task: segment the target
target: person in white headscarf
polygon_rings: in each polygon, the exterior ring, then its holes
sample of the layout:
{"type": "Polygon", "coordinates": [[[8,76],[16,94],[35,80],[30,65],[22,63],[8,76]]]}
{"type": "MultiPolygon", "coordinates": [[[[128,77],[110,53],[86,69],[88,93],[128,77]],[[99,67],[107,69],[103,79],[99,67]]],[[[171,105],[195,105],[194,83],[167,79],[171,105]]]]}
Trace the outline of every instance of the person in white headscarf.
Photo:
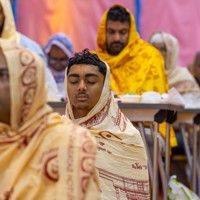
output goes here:
{"type": "Polygon", "coordinates": [[[69,59],[69,63],[66,72],[66,78],[65,80],[67,96],[66,115],[76,123],[89,129],[97,141],[98,147],[96,163],[95,165],[100,179],[101,199],[104,200],[122,200],[135,199],[148,200],[150,199],[149,190],[149,180],[147,162],[147,158],[143,141],[139,132],[121,111],[116,102],[110,88],[110,69],[108,65],[98,58],[97,54],[92,54],[87,49],[82,52],[78,53],[73,57],[69,59]]]}
{"type": "Polygon", "coordinates": [[[168,82],[170,88],[174,87],[184,98],[186,104],[190,102],[187,101],[195,101],[200,95],[200,89],[196,81],[192,75],[187,68],[188,67],[182,67],[177,65],[177,62],[179,54],[179,44],[176,38],[170,34],[163,32],[154,32],[150,37],[149,42],[160,51],[164,58],[165,62],[165,66],[167,74],[168,82]]]}
{"type": "Polygon", "coordinates": [[[62,33],[56,33],[50,37],[47,43],[44,47],[44,52],[45,52],[48,64],[48,66],[56,82],[60,96],[61,96],[61,98],[65,99],[66,96],[65,92],[64,83],[65,74],[65,70],[67,66],[69,58],[73,56],[74,51],[72,42],[71,40],[66,34],[62,33]]]}

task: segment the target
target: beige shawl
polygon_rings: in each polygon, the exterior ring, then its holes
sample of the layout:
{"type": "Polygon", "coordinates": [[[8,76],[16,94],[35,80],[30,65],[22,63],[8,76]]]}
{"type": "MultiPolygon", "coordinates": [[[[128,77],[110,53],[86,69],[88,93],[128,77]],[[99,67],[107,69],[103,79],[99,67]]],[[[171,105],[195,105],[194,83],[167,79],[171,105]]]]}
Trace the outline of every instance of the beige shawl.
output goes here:
{"type": "MultiPolygon", "coordinates": [[[[110,89],[110,70],[107,65],[107,72],[101,96],[98,102],[89,113],[84,118],[74,119],[73,112],[69,101],[66,108],[66,115],[70,117],[74,122],[88,128],[96,138],[98,145],[97,157],[96,162],[96,166],[100,180],[101,199],[105,200],[136,199],[140,199],[145,200],[149,199],[149,181],[147,163],[147,159],[143,142],[140,133],[122,113],[119,108],[110,89]]],[[[67,83],[67,76],[66,81],[67,83]]]]}
{"type": "Polygon", "coordinates": [[[0,123],[0,200],[69,200],[98,199],[98,190],[97,185],[94,179],[94,168],[95,152],[96,146],[94,140],[86,129],[73,124],[70,120],[63,120],[57,113],[53,113],[51,108],[46,103],[46,92],[44,78],[44,64],[41,58],[29,50],[10,43],[11,42],[0,40],[0,46],[6,59],[9,72],[10,91],[11,99],[11,125],[0,123]]]}

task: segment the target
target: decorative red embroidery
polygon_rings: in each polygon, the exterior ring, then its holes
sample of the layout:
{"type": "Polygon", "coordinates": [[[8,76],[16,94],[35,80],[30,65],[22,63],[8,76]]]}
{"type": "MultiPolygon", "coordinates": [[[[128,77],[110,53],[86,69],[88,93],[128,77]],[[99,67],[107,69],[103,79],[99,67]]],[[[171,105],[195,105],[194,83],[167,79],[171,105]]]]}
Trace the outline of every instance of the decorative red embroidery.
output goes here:
{"type": "Polygon", "coordinates": [[[111,139],[112,138],[120,140],[122,140],[120,137],[108,131],[101,131],[103,132],[99,132],[99,134],[102,138],[107,139],[111,139]]]}
{"type": "Polygon", "coordinates": [[[20,62],[22,67],[21,68],[21,75],[22,93],[23,99],[22,110],[20,119],[20,123],[23,123],[24,120],[28,114],[30,108],[34,99],[37,87],[37,80],[36,73],[37,69],[35,65],[36,65],[35,60],[33,56],[30,52],[23,50],[19,53],[20,62]]]}
{"type": "Polygon", "coordinates": [[[58,170],[58,150],[56,149],[52,149],[49,151],[44,153],[42,157],[43,171],[44,175],[49,179],[54,182],[58,181],[59,177],[58,170]]]}
{"type": "Polygon", "coordinates": [[[22,81],[23,85],[28,85],[35,84],[36,82],[36,68],[34,67],[28,67],[27,69],[26,67],[22,74],[22,81]]]}
{"type": "Polygon", "coordinates": [[[66,178],[67,188],[66,186],[67,194],[67,199],[73,199],[74,189],[75,191],[74,186],[75,178],[73,177],[74,167],[75,158],[74,141],[76,141],[76,130],[75,126],[73,126],[71,132],[74,133],[70,135],[69,138],[69,144],[66,150],[66,154],[68,155],[67,160],[66,167],[67,173],[66,178]]]}
{"type": "Polygon", "coordinates": [[[9,191],[4,192],[3,196],[1,198],[0,196],[0,200],[9,200],[13,192],[13,189],[12,189],[9,191]]]}
{"type": "Polygon", "coordinates": [[[116,119],[115,117],[111,117],[113,118],[114,125],[119,127],[120,131],[123,132],[126,130],[127,124],[127,119],[126,118],[119,108],[118,108],[116,116],[116,119]]]}
{"type": "Polygon", "coordinates": [[[81,165],[82,171],[87,173],[90,174],[91,173],[94,166],[94,156],[89,157],[88,155],[88,157],[84,157],[82,160],[81,165]]]}
{"type": "Polygon", "coordinates": [[[101,123],[106,117],[108,114],[110,107],[111,99],[111,95],[107,102],[105,106],[102,109],[102,110],[86,121],[79,125],[84,126],[86,126],[84,127],[90,128],[101,123]]]}
{"type": "Polygon", "coordinates": [[[86,133],[82,136],[84,137],[83,140],[83,156],[81,160],[81,169],[82,173],[81,180],[81,188],[83,193],[85,193],[87,189],[87,186],[94,169],[95,155],[96,151],[96,147],[92,141],[91,142],[91,137],[89,133],[90,132],[84,132],[86,133]]]}
{"type": "Polygon", "coordinates": [[[89,134],[85,135],[86,140],[83,145],[82,149],[84,150],[82,151],[88,154],[94,154],[96,150],[96,149],[93,143],[91,143],[90,139],[91,138],[87,136],[90,136],[88,135],[89,134]],[[87,139],[89,138],[89,140],[87,139]]]}
{"type": "Polygon", "coordinates": [[[125,177],[112,173],[109,172],[105,170],[98,168],[99,172],[99,175],[101,178],[106,180],[106,182],[110,181],[112,183],[114,190],[115,188],[117,200],[120,200],[120,196],[121,198],[122,196],[127,197],[124,199],[128,199],[133,200],[131,199],[138,200],[142,199],[147,200],[149,200],[149,181],[147,180],[145,181],[141,180],[137,180],[125,177]]]}
{"type": "Polygon", "coordinates": [[[22,50],[19,55],[20,59],[20,61],[21,65],[27,67],[25,66],[30,65],[34,62],[34,58],[32,54],[28,51],[22,50]]]}
{"type": "Polygon", "coordinates": [[[89,180],[89,176],[85,176],[87,177],[82,177],[81,185],[82,191],[84,194],[86,192],[89,180]]]}

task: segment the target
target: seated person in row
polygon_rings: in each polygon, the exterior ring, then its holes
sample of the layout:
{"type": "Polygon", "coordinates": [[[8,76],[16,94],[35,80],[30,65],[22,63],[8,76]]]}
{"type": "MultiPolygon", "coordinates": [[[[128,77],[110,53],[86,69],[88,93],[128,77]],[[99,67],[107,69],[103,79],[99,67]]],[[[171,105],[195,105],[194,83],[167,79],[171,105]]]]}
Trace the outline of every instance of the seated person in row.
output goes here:
{"type": "Polygon", "coordinates": [[[148,91],[154,91],[162,94],[167,92],[168,88],[165,69],[164,68],[164,61],[158,50],[154,48],[146,42],[142,40],[136,30],[135,20],[133,14],[129,10],[124,7],[120,5],[114,5],[103,14],[98,30],[97,39],[97,47],[96,54],[109,65],[111,73],[111,89],[119,94],[131,93],[140,94],[140,95],[148,91]]]}
{"type": "Polygon", "coordinates": [[[147,162],[147,158],[143,141],[139,132],[120,110],[115,100],[110,88],[110,69],[108,65],[98,58],[97,54],[92,54],[87,49],[82,52],[75,54],[75,56],[69,59],[69,63],[66,72],[66,78],[65,82],[67,90],[67,96],[66,115],[76,123],[89,129],[96,138],[98,147],[96,163],[96,167],[100,181],[101,199],[106,200],[128,199],[132,196],[137,197],[137,199],[150,199],[149,190],[149,180],[147,162]]]}
{"type": "Polygon", "coordinates": [[[178,42],[176,38],[170,34],[163,32],[156,32],[151,35],[149,42],[159,50],[163,56],[165,61],[165,69],[166,69],[169,86],[170,88],[174,87],[182,96],[194,95],[199,96],[200,94],[200,90],[198,85],[194,78],[187,68],[177,66],[177,62],[179,54],[179,46],[178,42]]]}
{"type": "Polygon", "coordinates": [[[65,200],[67,199],[80,200],[86,199],[91,200],[95,200],[99,199],[99,189],[94,179],[94,167],[96,147],[95,141],[87,129],[74,124],[69,120],[64,120],[56,113],[46,103],[45,70],[44,63],[41,57],[27,49],[6,41],[1,40],[0,45],[0,109],[0,199],[5,200],[11,199],[16,200],[65,200]]]}
{"type": "Polygon", "coordinates": [[[48,68],[49,68],[56,82],[58,89],[59,94],[62,100],[63,99],[64,100],[66,96],[65,92],[64,83],[65,74],[65,70],[67,66],[69,58],[72,57],[73,53],[74,53],[72,41],[71,40],[66,34],[62,33],[56,33],[50,37],[47,43],[44,48],[44,52],[45,52],[48,64],[48,68]]]}
{"type": "MultiPolygon", "coordinates": [[[[142,40],[139,35],[136,28],[135,20],[133,14],[129,10],[124,7],[120,5],[112,5],[103,15],[98,29],[97,40],[97,48],[95,52],[98,56],[108,64],[110,68],[111,78],[111,89],[118,94],[142,94],[149,91],[154,91],[160,94],[167,93],[168,91],[168,87],[167,78],[164,66],[164,60],[162,56],[157,49],[153,48],[149,43],[142,40]]],[[[166,134],[166,123],[159,124],[159,131],[164,138],[166,134]]],[[[171,130],[171,135],[170,140],[172,146],[176,146],[176,139],[172,129],[171,130]]]]}

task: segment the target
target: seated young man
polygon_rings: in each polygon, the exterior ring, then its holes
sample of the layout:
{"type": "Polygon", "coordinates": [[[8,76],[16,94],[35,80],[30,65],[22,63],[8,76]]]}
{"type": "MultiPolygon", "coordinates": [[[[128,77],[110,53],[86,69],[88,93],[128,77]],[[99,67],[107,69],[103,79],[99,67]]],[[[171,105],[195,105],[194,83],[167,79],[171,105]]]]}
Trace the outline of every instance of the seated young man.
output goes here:
{"type": "Polygon", "coordinates": [[[149,190],[149,182],[146,153],[140,133],[122,113],[119,108],[110,89],[110,70],[109,66],[99,59],[97,55],[90,53],[86,48],[83,52],[77,53],[74,57],[70,58],[66,74],[65,85],[66,83],[68,102],[66,106],[66,115],[76,123],[89,129],[96,138],[98,144],[98,148],[96,162],[96,167],[100,181],[101,199],[105,200],[130,199],[150,199],[149,190]]]}
{"type": "Polygon", "coordinates": [[[79,200],[90,200],[99,199],[99,188],[94,180],[94,166],[96,147],[94,138],[90,134],[88,130],[72,123],[71,120],[64,120],[47,105],[46,100],[45,74],[44,63],[41,57],[26,49],[6,41],[1,40],[0,43],[0,130],[0,200],[6,200],[10,199],[17,200],[64,200],[68,199],[79,200]]]}

